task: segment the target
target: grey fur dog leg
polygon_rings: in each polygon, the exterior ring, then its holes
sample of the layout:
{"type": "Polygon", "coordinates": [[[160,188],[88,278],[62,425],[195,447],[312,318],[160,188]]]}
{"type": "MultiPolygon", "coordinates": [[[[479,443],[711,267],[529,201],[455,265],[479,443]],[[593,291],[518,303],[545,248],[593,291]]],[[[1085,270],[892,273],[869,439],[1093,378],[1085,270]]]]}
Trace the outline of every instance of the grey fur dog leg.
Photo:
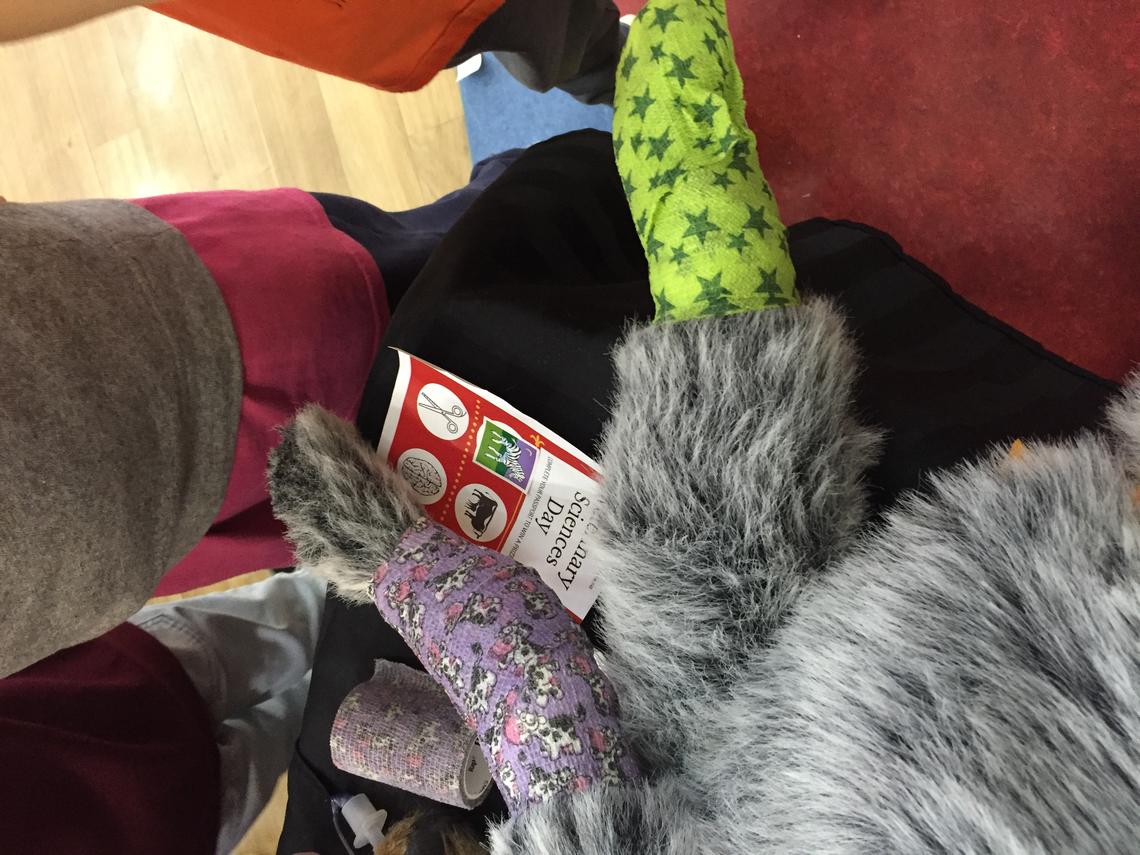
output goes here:
{"type": "Polygon", "coordinates": [[[839,314],[826,301],[814,300],[798,308],[650,326],[632,331],[615,353],[618,391],[602,454],[605,506],[600,515],[601,598],[611,670],[628,728],[645,760],[662,769],[682,757],[684,736],[716,703],[742,660],[768,640],[806,583],[847,551],[866,516],[862,476],[878,455],[878,436],[859,422],[851,395],[859,360],[839,314]]]}
{"type": "Polygon", "coordinates": [[[401,535],[423,514],[407,486],[362,439],[354,426],[319,407],[310,404],[282,432],[282,443],[270,454],[268,476],[271,499],[275,515],[286,525],[298,561],[329,579],[341,597],[352,602],[370,602],[369,589],[376,567],[388,560],[401,535]]]}

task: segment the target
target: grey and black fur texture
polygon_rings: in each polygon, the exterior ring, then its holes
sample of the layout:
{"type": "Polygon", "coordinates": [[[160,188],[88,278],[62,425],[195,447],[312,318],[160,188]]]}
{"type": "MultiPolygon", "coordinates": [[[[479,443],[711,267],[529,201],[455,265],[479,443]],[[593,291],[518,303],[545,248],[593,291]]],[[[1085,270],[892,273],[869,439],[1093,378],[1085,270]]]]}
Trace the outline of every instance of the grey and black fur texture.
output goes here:
{"type": "Polygon", "coordinates": [[[1125,457],[1125,463],[1133,479],[1140,480],[1140,370],[1134,372],[1126,386],[1124,393],[1109,409],[1109,423],[1112,430],[1116,435],[1125,457]]]}
{"type": "Polygon", "coordinates": [[[879,532],[811,586],[767,649],[756,657],[729,704],[709,722],[703,749],[691,754],[689,766],[701,792],[716,792],[724,810],[724,852],[839,853],[985,852],[1004,853],[1123,853],[1139,851],[1140,815],[1140,527],[1121,459],[1103,441],[1090,437],[1068,447],[1035,447],[1020,461],[999,454],[938,477],[926,494],[904,501],[879,532]],[[734,751],[749,732],[751,751],[734,751]]]}
{"type": "MultiPolygon", "coordinates": [[[[940,475],[869,530],[859,480],[874,458],[876,435],[858,424],[850,399],[857,359],[835,312],[817,301],[796,309],[635,330],[617,352],[618,395],[603,458],[607,507],[600,546],[608,666],[650,784],[587,790],[519,815],[491,832],[494,855],[669,855],[950,853],[1129,853],[1140,851],[1140,522],[1135,493],[1140,467],[1140,387],[1135,380],[1111,412],[1107,432],[1060,445],[1033,444],[1016,460],[1001,450],[940,475]]],[[[352,478],[323,483],[316,469],[305,516],[314,560],[342,523],[316,512],[355,505],[340,493],[367,470],[355,466],[352,478]]],[[[379,524],[373,556],[404,517],[379,524]]],[[[349,529],[367,539],[361,513],[349,529]]],[[[318,459],[347,453],[332,447],[318,459]]]]}
{"type": "Polygon", "coordinates": [[[614,355],[618,389],[601,459],[605,475],[600,547],[605,568],[599,581],[611,675],[624,688],[621,703],[628,734],[651,768],[665,769],[684,756],[687,740],[712,708],[720,705],[750,652],[766,640],[805,585],[850,547],[867,514],[861,478],[875,460],[879,437],[856,421],[851,394],[858,362],[841,320],[825,303],[690,323],[656,325],[633,331],[614,355]]]}
{"type": "Polygon", "coordinates": [[[382,458],[365,444],[355,427],[316,405],[309,405],[282,432],[282,440],[269,458],[268,482],[274,514],[286,525],[289,539],[294,544],[296,561],[327,578],[341,597],[351,602],[370,603],[370,588],[375,570],[388,559],[401,536],[423,514],[410,489],[382,458]]]}
{"type": "Polygon", "coordinates": [[[492,853],[513,853],[531,855],[593,855],[597,853],[629,853],[633,855],[692,855],[703,851],[699,828],[691,824],[697,812],[689,801],[689,787],[676,785],[675,779],[666,776],[652,785],[592,788],[570,796],[564,796],[527,811],[521,818],[491,830],[492,853]]]}

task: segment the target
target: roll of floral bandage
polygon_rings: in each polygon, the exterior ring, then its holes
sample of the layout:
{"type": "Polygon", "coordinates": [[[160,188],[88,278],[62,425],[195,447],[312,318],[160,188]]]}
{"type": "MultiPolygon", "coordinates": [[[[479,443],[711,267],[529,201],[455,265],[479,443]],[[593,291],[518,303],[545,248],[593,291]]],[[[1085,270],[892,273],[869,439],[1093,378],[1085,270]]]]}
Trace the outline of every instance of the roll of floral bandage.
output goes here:
{"type": "Polygon", "coordinates": [[[343,771],[420,795],[438,802],[469,809],[484,801],[493,780],[475,734],[461,719],[441,686],[425,673],[400,664],[381,660],[377,662],[373,678],[351,691],[337,711],[329,744],[333,764],[343,771]]]}

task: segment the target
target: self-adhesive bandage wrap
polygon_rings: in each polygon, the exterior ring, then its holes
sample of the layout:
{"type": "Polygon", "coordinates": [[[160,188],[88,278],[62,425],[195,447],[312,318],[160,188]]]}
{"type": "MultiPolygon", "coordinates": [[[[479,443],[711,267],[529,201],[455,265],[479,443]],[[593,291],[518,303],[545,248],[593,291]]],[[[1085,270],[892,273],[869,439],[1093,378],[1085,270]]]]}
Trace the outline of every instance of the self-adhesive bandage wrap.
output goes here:
{"type": "Polygon", "coordinates": [[[735,61],[723,0],[651,0],[633,23],[618,71],[615,104],[614,146],[619,170],[650,268],[650,280],[658,321],[725,315],[799,303],[786,235],[773,195],[760,170],[755,138],[746,123],[742,80],[735,61]]]}

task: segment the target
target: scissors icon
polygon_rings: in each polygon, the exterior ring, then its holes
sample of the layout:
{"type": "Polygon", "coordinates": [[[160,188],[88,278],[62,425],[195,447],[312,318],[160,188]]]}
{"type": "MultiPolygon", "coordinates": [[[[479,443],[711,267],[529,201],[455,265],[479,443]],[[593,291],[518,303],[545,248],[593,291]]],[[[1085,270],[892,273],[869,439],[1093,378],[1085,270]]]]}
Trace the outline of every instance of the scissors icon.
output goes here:
{"type": "Polygon", "coordinates": [[[456,419],[463,418],[467,414],[460,404],[455,404],[446,410],[442,408],[425,392],[421,391],[419,407],[442,416],[447,423],[446,429],[449,434],[456,434],[459,430],[459,424],[456,419]]]}

